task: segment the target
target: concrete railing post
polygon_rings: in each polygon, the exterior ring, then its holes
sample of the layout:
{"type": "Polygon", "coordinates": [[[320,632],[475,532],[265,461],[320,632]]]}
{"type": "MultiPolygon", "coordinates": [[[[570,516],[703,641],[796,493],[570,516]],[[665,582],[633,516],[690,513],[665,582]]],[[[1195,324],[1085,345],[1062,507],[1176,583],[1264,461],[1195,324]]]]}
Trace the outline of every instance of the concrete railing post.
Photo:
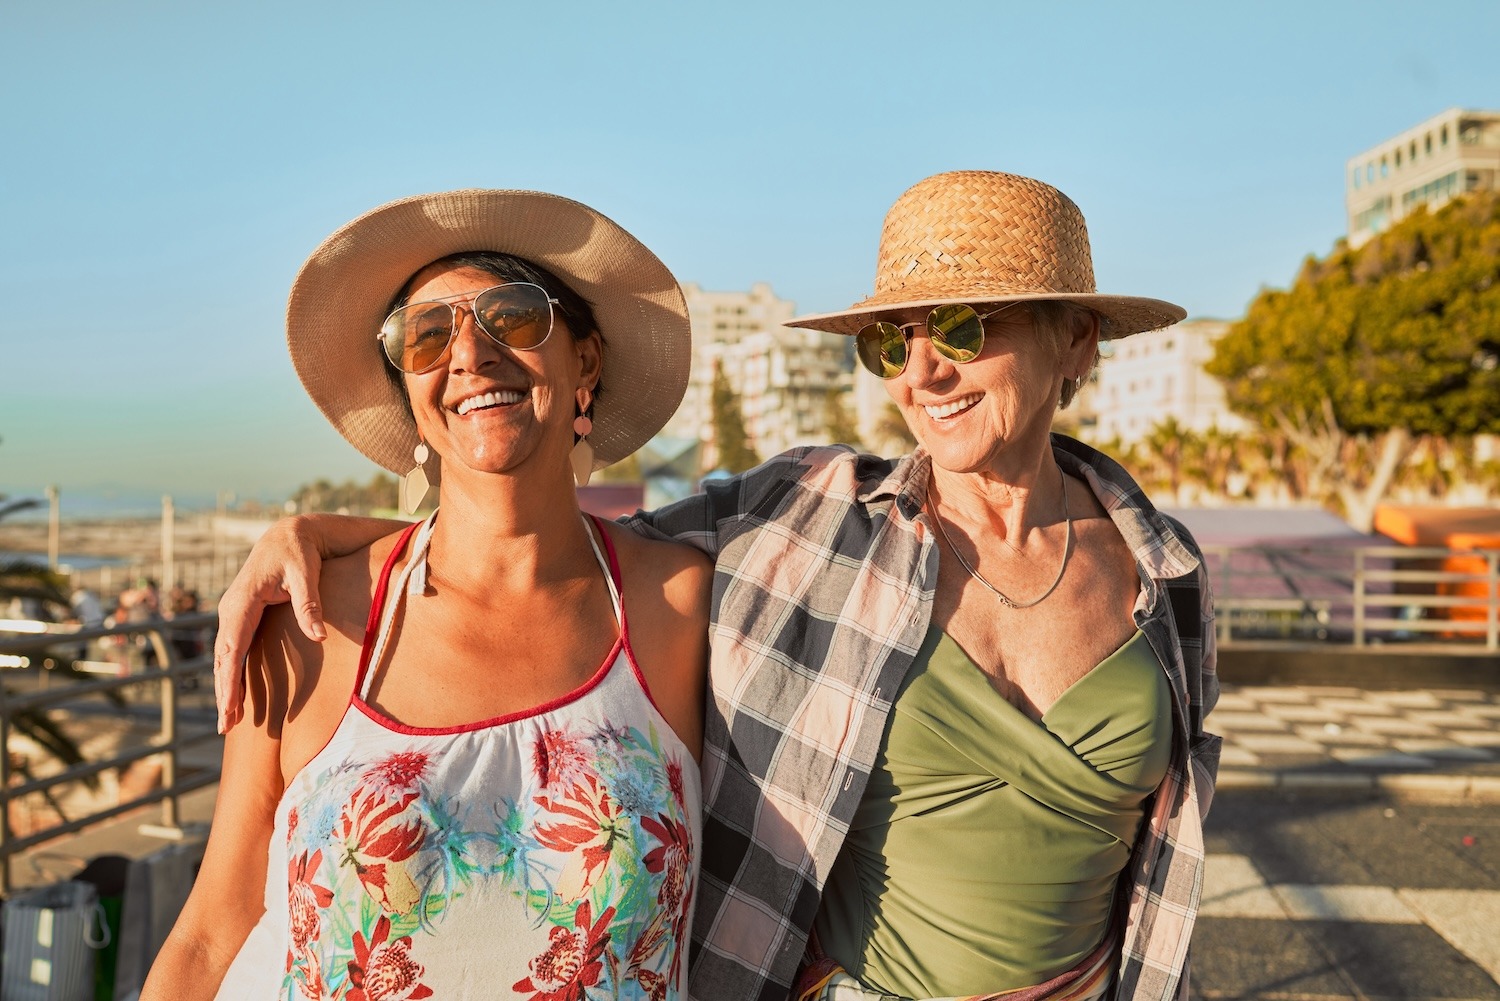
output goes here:
{"type": "Polygon", "coordinates": [[[174,832],[180,829],[180,813],[176,789],[178,770],[177,736],[178,732],[177,680],[171,673],[174,649],[166,637],[165,625],[159,625],[149,633],[150,641],[156,653],[159,669],[164,674],[159,683],[161,706],[161,718],[158,741],[164,750],[162,788],[171,791],[162,800],[162,827],[167,832],[174,832]]]}
{"type": "Polygon", "coordinates": [[[1232,589],[1231,584],[1233,575],[1232,560],[1232,550],[1220,549],[1217,554],[1222,561],[1222,572],[1220,576],[1221,593],[1215,596],[1217,604],[1222,606],[1222,613],[1217,616],[1218,645],[1227,647],[1232,641],[1232,620],[1233,612],[1230,598],[1232,589]]]}
{"type": "Polygon", "coordinates": [[[1487,649],[1491,651],[1500,650],[1500,549],[1487,553],[1488,575],[1487,631],[1487,649]]]}
{"type": "MultiPolygon", "coordinates": [[[[11,724],[9,700],[4,686],[0,684],[0,845],[8,845],[12,836],[10,824],[11,778],[9,743],[11,724]]],[[[11,888],[10,856],[7,852],[0,860],[0,895],[8,896],[11,888]]]]}
{"type": "Polygon", "coordinates": [[[1365,644],[1365,632],[1366,606],[1365,549],[1362,547],[1355,550],[1355,563],[1353,587],[1354,611],[1354,646],[1361,649],[1365,644]]]}

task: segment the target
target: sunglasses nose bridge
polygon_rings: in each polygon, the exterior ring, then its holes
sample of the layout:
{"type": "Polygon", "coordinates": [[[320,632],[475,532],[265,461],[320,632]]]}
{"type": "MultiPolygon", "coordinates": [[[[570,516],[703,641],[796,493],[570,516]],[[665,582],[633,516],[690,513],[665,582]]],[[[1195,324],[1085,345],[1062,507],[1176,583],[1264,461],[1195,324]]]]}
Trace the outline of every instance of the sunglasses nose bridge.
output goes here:
{"type": "Polygon", "coordinates": [[[484,366],[485,360],[482,356],[486,351],[497,356],[502,353],[503,342],[487,329],[476,311],[474,301],[449,303],[453,315],[446,353],[448,364],[471,370],[484,366]]]}
{"type": "Polygon", "coordinates": [[[938,369],[944,364],[953,365],[952,360],[935,348],[931,330],[924,324],[915,325],[922,328],[926,336],[916,336],[915,332],[907,333],[905,373],[908,379],[924,382],[931,380],[938,369]]]}

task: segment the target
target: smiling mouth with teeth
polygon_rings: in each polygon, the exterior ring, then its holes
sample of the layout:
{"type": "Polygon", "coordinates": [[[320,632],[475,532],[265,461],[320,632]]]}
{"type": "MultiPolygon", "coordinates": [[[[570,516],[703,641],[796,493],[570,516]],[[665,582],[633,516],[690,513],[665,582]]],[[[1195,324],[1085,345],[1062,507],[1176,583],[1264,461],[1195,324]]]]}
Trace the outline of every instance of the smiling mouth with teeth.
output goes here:
{"type": "Polygon", "coordinates": [[[510,390],[485,393],[462,400],[454,409],[460,417],[474,411],[498,406],[519,403],[525,396],[521,392],[510,390]]]}
{"type": "Polygon", "coordinates": [[[968,409],[974,405],[982,398],[982,394],[973,394],[944,404],[935,406],[929,405],[922,407],[930,418],[941,420],[955,415],[968,409]]]}

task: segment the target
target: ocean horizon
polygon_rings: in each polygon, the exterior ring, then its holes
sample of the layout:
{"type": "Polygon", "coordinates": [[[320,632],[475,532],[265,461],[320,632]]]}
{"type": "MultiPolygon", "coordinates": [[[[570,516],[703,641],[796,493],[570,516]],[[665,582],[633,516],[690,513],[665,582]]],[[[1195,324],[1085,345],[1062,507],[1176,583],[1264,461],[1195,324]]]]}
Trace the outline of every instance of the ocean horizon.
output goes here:
{"type": "MultiPolygon", "coordinates": [[[[132,562],[122,557],[101,557],[93,555],[69,553],[59,553],[59,565],[77,571],[95,569],[107,566],[123,566],[132,562]]],[[[0,549],[0,562],[23,559],[45,564],[46,560],[46,553],[0,549]]]]}
{"type": "MultiPolygon", "coordinates": [[[[194,490],[179,492],[156,492],[140,489],[114,488],[83,488],[71,489],[64,485],[60,491],[60,517],[64,520],[150,519],[161,517],[163,494],[170,493],[177,516],[215,512],[218,502],[216,491],[194,490]]],[[[0,485],[0,495],[11,501],[33,498],[40,502],[38,506],[9,515],[0,524],[46,522],[48,515],[45,488],[31,485],[11,486],[0,485]]],[[[280,495],[256,498],[237,495],[236,500],[255,500],[278,505],[286,498],[280,495]]]]}

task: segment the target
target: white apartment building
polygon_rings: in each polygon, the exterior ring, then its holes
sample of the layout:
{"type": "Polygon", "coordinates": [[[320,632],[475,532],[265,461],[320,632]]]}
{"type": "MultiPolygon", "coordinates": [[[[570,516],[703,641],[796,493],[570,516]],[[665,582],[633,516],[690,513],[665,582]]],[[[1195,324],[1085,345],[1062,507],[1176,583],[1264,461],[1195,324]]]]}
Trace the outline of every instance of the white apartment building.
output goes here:
{"type": "Polygon", "coordinates": [[[713,466],[712,386],[716,366],[721,364],[732,389],[739,395],[742,414],[751,444],[764,459],[797,445],[827,442],[826,397],[829,392],[846,392],[851,383],[851,339],[823,332],[786,327],[784,322],[795,315],[795,303],[777,298],[768,284],[761,282],[746,291],[707,291],[690,282],[683,285],[693,331],[693,365],[683,403],[663,433],[703,441],[705,465],[713,466]]]}
{"type": "Polygon", "coordinates": [[[1229,411],[1221,384],[1202,369],[1212,356],[1214,342],[1228,330],[1229,322],[1216,320],[1190,320],[1156,331],[1137,334],[1107,344],[1095,380],[1074,404],[1082,409],[1080,416],[1092,439],[1101,442],[1117,439],[1126,445],[1143,439],[1154,426],[1172,417],[1183,427],[1200,433],[1214,427],[1235,433],[1247,429],[1246,421],[1229,411]]]}
{"type": "Polygon", "coordinates": [[[1349,245],[1358,247],[1422,205],[1434,209],[1466,191],[1500,189],[1500,112],[1450,109],[1348,160],[1345,175],[1349,245]]]}

